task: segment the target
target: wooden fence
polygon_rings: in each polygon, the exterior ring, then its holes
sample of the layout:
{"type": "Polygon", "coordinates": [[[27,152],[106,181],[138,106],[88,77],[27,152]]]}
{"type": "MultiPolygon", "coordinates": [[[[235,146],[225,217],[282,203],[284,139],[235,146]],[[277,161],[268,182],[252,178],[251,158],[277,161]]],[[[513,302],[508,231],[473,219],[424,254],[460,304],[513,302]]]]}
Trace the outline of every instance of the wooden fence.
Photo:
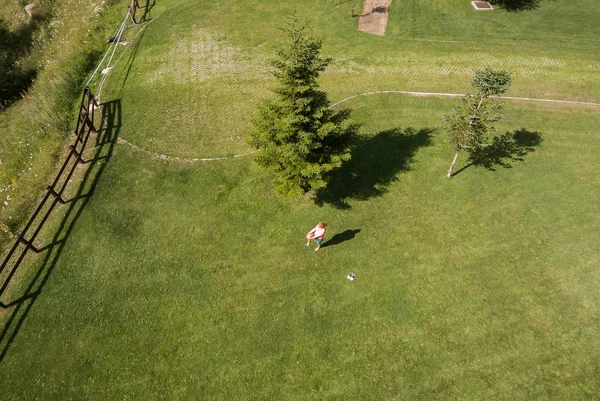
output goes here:
{"type": "Polygon", "coordinates": [[[138,0],[132,0],[132,2],[130,6],[128,7],[130,16],[132,21],[134,24],[138,24],[138,21],[136,17],[136,13],[137,11],[140,7],[138,0]]]}
{"type": "MultiPolygon", "coordinates": [[[[70,201],[64,199],[63,195],[78,165],[88,163],[83,156],[91,133],[96,133],[94,118],[94,109],[99,106],[89,88],[85,87],[80,104],[75,132],[76,136],[75,144],[71,145],[67,156],[52,184],[47,187],[45,194],[35,211],[19,235],[0,266],[0,298],[4,294],[25,256],[31,251],[39,253],[48,249],[34,245],[36,239],[58,203],[64,204],[70,201]]],[[[6,309],[7,305],[0,301],[0,307],[6,309]]]]}

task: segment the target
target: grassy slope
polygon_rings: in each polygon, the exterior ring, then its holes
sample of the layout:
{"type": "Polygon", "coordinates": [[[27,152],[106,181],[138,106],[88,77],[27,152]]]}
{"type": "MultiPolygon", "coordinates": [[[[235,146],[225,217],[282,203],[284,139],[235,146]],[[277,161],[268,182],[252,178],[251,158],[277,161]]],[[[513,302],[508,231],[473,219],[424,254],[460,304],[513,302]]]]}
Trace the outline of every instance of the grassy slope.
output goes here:
{"type": "MultiPolygon", "coordinates": [[[[32,44],[22,44],[31,47],[30,54],[20,62],[35,65],[38,70],[37,77],[24,97],[0,114],[0,228],[8,228],[9,232],[0,229],[0,250],[10,247],[13,240],[12,236],[21,230],[42,194],[42,189],[52,181],[57,170],[57,160],[61,151],[70,140],[69,134],[74,130],[75,119],[73,111],[75,103],[79,101],[86,77],[104,46],[103,36],[108,34],[103,22],[112,21],[115,15],[106,10],[113,0],[96,6],[98,11],[104,10],[102,21],[87,0],[57,0],[48,8],[47,21],[39,24],[39,28],[29,36],[25,35],[22,40],[30,40],[32,44]],[[91,34],[97,35],[92,39],[91,34]]],[[[22,25],[29,23],[24,10],[18,2],[6,0],[2,5],[3,9],[0,17],[13,22],[20,21],[22,25]]]]}
{"type": "MultiPolygon", "coordinates": [[[[598,358],[598,255],[597,176],[598,110],[517,103],[508,104],[503,130],[523,128],[541,133],[542,143],[511,168],[491,171],[470,166],[451,181],[443,178],[451,157],[439,132],[440,114],[452,108],[453,100],[414,98],[396,95],[378,95],[349,100],[365,135],[339,193],[351,208],[314,207],[310,200],[284,201],[273,196],[266,177],[248,159],[195,165],[158,162],[119,145],[56,262],[49,280],[9,349],[0,376],[5,399],[191,399],[592,399],[597,392],[598,358]],[[355,237],[315,252],[303,246],[303,234],[322,218],[330,222],[329,239],[353,229],[355,237]],[[435,130],[429,135],[407,133],[407,128],[435,130]],[[359,277],[353,283],[344,278],[352,271],[359,277]]],[[[427,72],[407,74],[391,82],[360,71],[336,92],[336,99],[362,88],[388,89],[384,84],[446,85],[446,89],[465,87],[467,73],[446,81],[441,75],[426,82],[427,72]]],[[[238,13],[211,12],[224,18],[239,16],[239,30],[226,29],[233,45],[260,43],[253,32],[272,34],[267,27],[277,16],[266,13],[264,31],[243,29],[252,18],[245,6],[226,3],[210,3],[238,13]]],[[[124,118],[120,136],[144,140],[148,130],[143,121],[128,120],[136,105],[148,116],[156,110],[138,102],[127,87],[121,92],[124,118]]],[[[400,49],[417,49],[433,60],[446,45],[405,42],[400,49]]],[[[381,38],[362,38],[353,43],[364,65],[378,56],[364,50],[381,38]]],[[[546,89],[532,77],[523,80],[537,96],[546,89]]],[[[157,140],[170,133],[168,127],[152,131],[157,140]]],[[[594,85],[594,71],[576,78],[594,85]]],[[[339,16],[317,12],[317,22],[339,16]]],[[[255,4],[256,16],[273,4],[255,4]]],[[[333,88],[334,72],[325,77],[327,88],[333,88]]],[[[563,87],[554,85],[567,97],[576,97],[563,87]]],[[[181,150],[164,144],[166,150],[178,154],[181,150]]],[[[157,97],[154,104],[164,107],[164,98],[157,97]]]]}

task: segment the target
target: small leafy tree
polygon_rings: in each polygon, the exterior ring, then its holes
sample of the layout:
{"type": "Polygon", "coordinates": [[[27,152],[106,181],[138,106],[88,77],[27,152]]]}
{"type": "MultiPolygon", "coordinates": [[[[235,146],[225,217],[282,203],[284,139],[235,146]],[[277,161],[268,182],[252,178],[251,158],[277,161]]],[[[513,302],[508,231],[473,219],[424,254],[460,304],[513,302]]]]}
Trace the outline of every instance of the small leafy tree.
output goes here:
{"type": "Polygon", "coordinates": [[[449,136],[450,147],[456,152],[446,177],[451,178],[459,155],[462,151],[466,151],[472,156],[486,146],[489,132],[493,130],[492,123],[501,117],[496,112],[502,107],[500,103],[488,101],[489,97],[501,95],[511,86],[511,74],[507,71],[496,70],[488,67],[476,71],[472,82],[478,94],[462,96],[459,106],[454,107],[449,116],[443,116],[449,136]]]}
{"type": "Polygon", "coordinates": [[[320,55],[322,41],[309,36],[306,25],[300,25],[295,14],[285,31],[289,44],[277,52],[279,58],[271,63],[274,68],[273,74],[278,81],[278,85],[274,91],[277,95],[275,100],[265,102],[259,109],[258,116],[254,122],[254,129],[247,141],[260,151],[255,158],[256,164],[275,173],[274,184],[279,193],[291,196],[298,196],[327,185],[326,173],[341,166],[343,162],[350,159],[350,150],[357,127],[349,121],[349,110],[334,111],[330,109],[327,94],[319,89],[318,78],[332,60],[320,55]]]}

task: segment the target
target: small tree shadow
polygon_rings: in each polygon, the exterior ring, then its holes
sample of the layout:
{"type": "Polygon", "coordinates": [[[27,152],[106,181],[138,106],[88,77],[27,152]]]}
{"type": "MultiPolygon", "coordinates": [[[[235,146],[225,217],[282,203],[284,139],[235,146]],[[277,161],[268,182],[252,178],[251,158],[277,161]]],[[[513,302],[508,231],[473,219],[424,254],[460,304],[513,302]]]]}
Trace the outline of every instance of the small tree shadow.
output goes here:
{"type": "Polygon", "coordinates": [[[380,132],[372,137],[359,139],[358,144],[352,151],[352,159],[346,163],[339,169],[333,171],[330,175],[329,185],[316,193],[315,201],[320,206],[326,203],[330,204],[339,209],[350,209],[349,199],[367,200],[374,197],[380,196],[387,192],[387,187],[397,179],[397,173],[410,170],[410,165],[417,150],[422,147],[431,145],[431,137],[434,130],[427,128],[417,130],[413,128],[395,128],[380,132]]]}
{"type": "Polygon", "coordinates": [[[511,12],[528,11],[534,10],[538,8],[542,0],[493,0],[489,2],[504,9],[511,12]]]}
{"type": "Polygon", "coordinates": [[[493,138],[492,143],[478,151],[471,154],[469,159],[469,163],[453,174],[453,177],[471,166],[482,167],[495,172],[497,167],[512,168],[512,162],[519,161],[524,161],[523,157],[530,153],[535,151],[535,147],[539,146],[543,140],[539,132],[530,131],[524,128],[510,132],[504,134],[493,138]]]}
{"type": "Polygon", "coordinates": [[[327,247],[337,245],[346,241],[348,241],[354,239],[356,235],[357,234],[362,230],[360,229],[350,229],[340,233],[339,233],[335,235],[329,240],[323,243],[322,247],[327,247]]]}

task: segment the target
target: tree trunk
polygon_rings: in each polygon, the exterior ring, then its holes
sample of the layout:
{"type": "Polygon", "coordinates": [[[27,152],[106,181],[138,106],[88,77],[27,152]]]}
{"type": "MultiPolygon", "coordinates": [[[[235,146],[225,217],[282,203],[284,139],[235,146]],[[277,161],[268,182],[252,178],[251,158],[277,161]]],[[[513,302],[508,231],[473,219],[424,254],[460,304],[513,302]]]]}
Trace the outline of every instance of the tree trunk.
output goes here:
{"type": "Polygon", "coordinates": [[[453,170],[457,161],[459,155],[459,151],[458,150],[455,154],[454,158],[447,174],[447,178],[451,178],[452,176],[453,170]]]}
{"type": "Polygon", "coordinates": [[[479,110],[481,107],[485,98],[483,95],[480,99],[480,100],[476,109],[476,111],[480,111],[479,110]]]}

